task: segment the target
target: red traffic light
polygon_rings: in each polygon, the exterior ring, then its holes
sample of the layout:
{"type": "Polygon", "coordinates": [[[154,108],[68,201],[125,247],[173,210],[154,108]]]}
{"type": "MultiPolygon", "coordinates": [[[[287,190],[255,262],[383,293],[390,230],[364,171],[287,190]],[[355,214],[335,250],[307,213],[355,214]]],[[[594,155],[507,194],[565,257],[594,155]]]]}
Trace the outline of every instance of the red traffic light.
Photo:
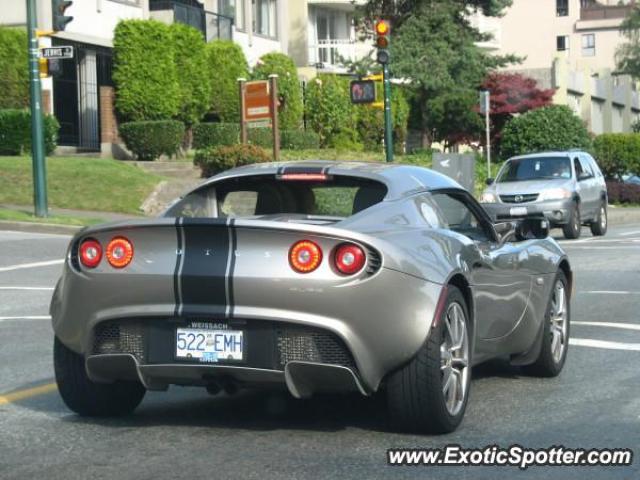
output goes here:
{"type": "Polygon", "coordinates": [[[381,36],[385,36],[389,34],[390,32],[390,25],[388,21],[386,20],[378,20],[375,25],[375,30],[377,35],[381,36]]]}

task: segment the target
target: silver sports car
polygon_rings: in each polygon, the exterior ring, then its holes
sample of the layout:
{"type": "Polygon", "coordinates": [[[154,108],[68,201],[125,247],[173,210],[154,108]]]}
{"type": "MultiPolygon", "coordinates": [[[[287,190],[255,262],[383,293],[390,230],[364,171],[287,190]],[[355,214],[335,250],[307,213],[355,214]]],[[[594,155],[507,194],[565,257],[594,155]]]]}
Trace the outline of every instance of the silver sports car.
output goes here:
{"type": "Polygon", "coordinates": [[[172,205],[161,218],[106,224],[82,230],[71,240],[63,273],[52,296],[51,313],[55,334],[54,363],[59,392],[69,408],[82,415],[121,415],[135,410],[147,390],[165,390],[170,385],[194,385],[231,393],[240,387],[285,388],[298,399],[325,392],[358,392],[366,396],[385,391],[392,419],[398,428],[432,432],[451,432],[461,423],[469,395],[472,366],[495,357],[506,357],[532,375],[555,376],[562,370],[568,347],[572,273],[566,254],[549,235],[545,218],[530,218],[494,225],[473,197],[450,178],[416,166],[365,163],[297,162],[243,166],[213,177],[172,205]]]}

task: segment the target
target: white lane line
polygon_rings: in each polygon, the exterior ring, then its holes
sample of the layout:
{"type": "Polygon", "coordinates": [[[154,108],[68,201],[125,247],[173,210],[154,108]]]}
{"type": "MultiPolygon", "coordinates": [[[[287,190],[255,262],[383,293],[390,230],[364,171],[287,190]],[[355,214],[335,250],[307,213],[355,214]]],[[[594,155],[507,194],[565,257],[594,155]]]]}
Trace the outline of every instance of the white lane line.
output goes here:
{"type": "Polygon", "coordinates": [[[627,232],[621,233],[618,235],[622,236],[625,236],[640,235],[640,231],[633,231],[631,232],[627,232]]]}
{"type": "Polygon", "coordinates": [[[620,295],[640,295],[640,292],[636,291],[619,291],[597,290],[592,290],[590,291],[581,291],[577,293],[582,294],[599,294],[620,295]]]}
{"type": "Polygon", "coordinates": [[[53,291],[55,287],[32,287],[12,286],[0,286],[0,291],[8,291],[6,290],[13,291],[53,291]]]}
{"type": "Polygon", "coordinates": [[[575,249],[600,250],[615,250],[623,248],[632,248],[636,250],[640,250],[638,245],[629,245],[607,246],[575,246],[567,244],[566,247],[575,249]]]}
{"type": "Polygon", "coordinates": [[[69,238],[73,235],[64,234],[46,233],[33,232],[19,231],[4,230],[0,230],[0,237],[5,234],[10,234],[36,238],[41,237],[64,237],[69,238]]]}
{"type": "Polygon", "coordinates": [[[640,344],[632,343],[627,343],[607,341],[587,339],[575,338],[571,338],[568,344],[575,346],[587,347],[613,350],[636,351],[640,352],[640,344]]]}
{"type": "Polygon", "coordinates": [[[16,320],[49,320],[52,318],[48,315],[44,315],[40,316],[12,316],[0,317],[0,322],[16,320]]]}
{"type": "Polygon", "coordinates": [[[607,322],[590,322],[570,321],[571,325],[593,326],[600,327],[613,328],[640,331],[640,325],[634,324],[621,323],[607,322]]]}
{"type": "Polygon", "coordinates": [[[25,269],[43,267],[47,266],[56,265],[64,263],[64,259],[59,259],[57,260],[45,261],[41,262],[27,263],[25,264],[13,265],[5,267],[0,267],[0,272],[4,272],[25,269]]]}

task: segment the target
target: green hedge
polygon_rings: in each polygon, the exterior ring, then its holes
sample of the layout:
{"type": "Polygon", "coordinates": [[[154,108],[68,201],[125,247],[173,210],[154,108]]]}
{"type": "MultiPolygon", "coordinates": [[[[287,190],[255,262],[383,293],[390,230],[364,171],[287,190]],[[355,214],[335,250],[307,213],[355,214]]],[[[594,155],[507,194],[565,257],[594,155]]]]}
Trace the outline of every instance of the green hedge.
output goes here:
{"type": "Polygon", "coordinates": [[[281,130],[281,148],[291,150],[303,150],[318,149],[320,145],[320,138],[318,134],[312,131],[296,130],[281,130]]]}
{"type": "Polygon", "coordinates": [[[179,151],[185,130],[184,124],[177,121],[143,121],[141,122],[131,122],[120,125],[119,130],[127,148],[133,152],[139,160],[154,160],[162,155],[173,156],[179,151]]]}
{"type": "Polygon", "coordinates": [[[153,20],[124,20],[117,25],[114,35],[114,55],[113,78],[116,89],[116,108],[122,120],[129,121],[163,120],[174,117],[180,112],[180,85],[174,58],[173,39],[169,25],[153,20]]]}
{"type": "Polygon", "coordinates": [[[202,149],[215,146],[224,146],[233,145],[239,143],[240,133],[240,129],[239,124],[231,123],[201,123],[194,126],[193,133],[193,148],[198,149],[202,149]]]}
{"type": "Polygon", "coordinates": [[[229,169],[240,166],[256,163],[261,163],[270,161],[270,156],[264,149],[255,145],[241,145],[210,147],[206,149],[197,151],[193,163],[201,168],[203,177],[208,177],[229,169]]]}
{"type": "MultiPolygon", "coordinates": [[[[31,116],[30,111],[26,110],[6,109],[8,110],[0,110],[0,155],[17,155],[28,154],[31,150],[31,116]]],[[[45,151],[47,155],[52,154],[56,147],[58,135],[59,125],[54,116],[44,116],[44,125],[45,151]]]]}
{"type": "Polygon", "coordinates": [[[25,108],[29,106],[28,54],[27,45],[27,37],[26,30],[23,29],[0,27],[0,109],[12,109],[25,108]]]}
{"type": "Polygon", "coordinates": [[[343,145],[348,140],[353,142],[357,138],[356,125],[356,119],[349,95],[349,80],[345,77],[323,74],[310,81],[307,86],[306,99],[306,111],[308,126],[319,135],[322,147],[343,145]]]}
{"type": "Polygon", "coordinates": [[[257,128],[249,128],[247,133],[248,141],[251,144],[256,145],[263,148],[269,149],[273,148],[273,133],[271,128],[259,127],[257,128]]]}
{"type": "Polygon", "coordinates": [[[240,114],[238,78],[248,78],[249,70],[246,58],[241,47],[232,41],[216,40],[207,45],[208,68],[207,72],[214,84],[211,92],[210,103],[211,112],[223,122],[239,122],[240,114]]]}
{"type": "Polygon", "coordinates": [[[590,150],[592,146],[591,137],[584,123],[569,107],[562,105],[554,105],[530,111],[509,121],[503,130],[501,141],[501,154],[504,159],[518,155],[543,151],[578,149],[590,150]]]}
{"type": "Polygon", "coordinates": [[[295,64],[291,58],[284,54],[275,52],[264,55],[259,59],[257,64],[254,69],[253,76],[256,79],[266,79],[272,74],[278,74],[278,94],[283,98],[283,104],[280,110],[279,122],[281,129],[286,130],[293,129],[297,129],[302,125],[303,109],[303,104],[302,91],[295,64]]]}
{"type": "Polygon", "coordinates": [[[210,107],[210,99],[212,88],[212,76],[207,68],[208,60],[206,44],[200,31],[190,26],[180,23],[174,23],[170,27],[175,64],[179,88],[179,106],[177,119],[190,126],[201,120],[210,107]]]}
{"type": "Polygon", "coordinates": [[[593,145],[595,157],[605,177],[610,179],[619,178],[625,174],[640,174],[640,134],[636,133],[625,134],[621,133],[612,133],[608,134],[603,134],[596,137],[593,145]]]}

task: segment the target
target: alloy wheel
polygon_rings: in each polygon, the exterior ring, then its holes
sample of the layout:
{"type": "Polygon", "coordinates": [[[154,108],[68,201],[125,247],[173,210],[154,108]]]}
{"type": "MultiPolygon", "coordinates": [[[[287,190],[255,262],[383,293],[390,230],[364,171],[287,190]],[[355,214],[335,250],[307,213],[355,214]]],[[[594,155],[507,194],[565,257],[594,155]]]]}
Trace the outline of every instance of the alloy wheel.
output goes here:
{"type": "Polygon", "coordinates": [[[566,349],[567,337],[567,329],[568,325],[567,318],[567,300],[565,286],[563,282],[559,280],[555,283],[551,306],[550,324],[550,331],[552,336],[551,343],[551,351],[553,359],[556,363],[560,362],[566,349]]]}
{"type": "Polygon", "coordinates": [[[469,336],[464,311],[458,303],[453,303],[449,306],[444,322],[445,329],[443,341],[440,348],[441,357],[442,391],[448,412],[453,417],[461,411],[465,401],[468,387],[470,370],[469,363],[469,336]]]}

